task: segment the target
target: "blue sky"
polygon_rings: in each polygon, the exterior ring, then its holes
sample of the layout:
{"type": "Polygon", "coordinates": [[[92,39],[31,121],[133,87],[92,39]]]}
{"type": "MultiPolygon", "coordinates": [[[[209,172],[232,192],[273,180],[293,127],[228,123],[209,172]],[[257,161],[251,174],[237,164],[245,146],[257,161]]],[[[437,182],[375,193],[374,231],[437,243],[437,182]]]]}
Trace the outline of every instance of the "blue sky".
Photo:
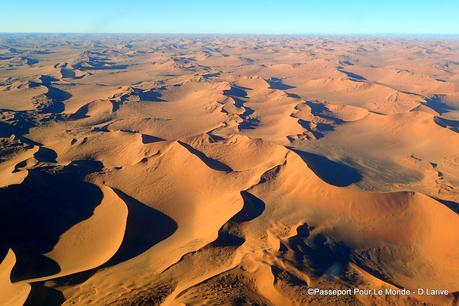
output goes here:
{"type": "Polygon", "coordinates": [[[409,0],[366,0],[345,1],[331,0],[310,1],[292,0],[263,1],[249,0],[169,0],[161,1],[149,0],[112,1],[104,0],[94,1],[48,0],[25,0],[21,1],[6,1],[0,5],[0,32],[80,32],[103,33],[234,33],[295,34],[318,33],[341,34],[384,34],[391,33],[414,34],[459,34],[459,0],[433,0],[429,1],[419,0],[415,1],[409,0]]]}

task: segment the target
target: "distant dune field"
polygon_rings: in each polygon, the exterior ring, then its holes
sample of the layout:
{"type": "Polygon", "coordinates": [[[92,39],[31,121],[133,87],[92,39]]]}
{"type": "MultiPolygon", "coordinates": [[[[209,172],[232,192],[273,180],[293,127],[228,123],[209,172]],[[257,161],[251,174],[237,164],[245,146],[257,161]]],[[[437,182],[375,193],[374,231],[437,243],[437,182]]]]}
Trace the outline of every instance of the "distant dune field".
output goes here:
{"type": "Polygon", "coordinates": [[[1,34],[0,39],[0,305],[438,305],[459,305],[459,40],[427,38],[308,36],[214,36],[1,34]],[[314,292],[314,288],[341,291],[340,295],[314,292]],[[395,292],[399,294],[362,294],[366,291],[395,292]],[[411,291],[408,295],[400,293],[403,288],[411,291]]]}

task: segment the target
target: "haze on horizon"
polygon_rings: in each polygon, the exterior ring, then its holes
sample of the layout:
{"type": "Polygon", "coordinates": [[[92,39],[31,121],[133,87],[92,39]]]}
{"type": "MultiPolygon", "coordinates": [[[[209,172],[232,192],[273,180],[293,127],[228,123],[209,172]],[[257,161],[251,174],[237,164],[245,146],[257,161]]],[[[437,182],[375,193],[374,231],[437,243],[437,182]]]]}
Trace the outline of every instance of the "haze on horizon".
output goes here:
{"type": "Polygon", "coordinates": [[[192,1],[175,0],[164,2],[140,0],[126,1],[99,1],[95,3],[88,0],[67,2],[59,1],[36,1],[26,0],[18,4],[14,2],[3,3],[0,15],[0,32],[93,33],[175,33],[192,34],[209,33],[232,34],[307,34],[311,33],[324,34],[418,34],[455,35],[459,34],[459,24],[456,19],[459,8],[459,2],[451,0],[442,0],[433,2],[421,1],[397,1],[391,0],[378,3],[359,0],[353,1],[306,1],[288,0],[281,3],[277,1],[243,1],[219,2],[202,0],[192,1]]]}

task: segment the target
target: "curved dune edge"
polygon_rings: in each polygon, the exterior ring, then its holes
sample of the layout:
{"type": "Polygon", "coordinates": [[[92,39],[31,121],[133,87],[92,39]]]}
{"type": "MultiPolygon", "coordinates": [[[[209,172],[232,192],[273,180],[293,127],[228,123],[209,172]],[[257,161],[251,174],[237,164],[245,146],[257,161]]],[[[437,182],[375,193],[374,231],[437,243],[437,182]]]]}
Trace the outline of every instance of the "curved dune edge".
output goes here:
{"type": "Polygon", "coordinates": [[[39,148],[38,146],[34,146],[33,148],[22,152],[6,162],[0,163],[0,188],[5,187],[9,185],[18,184],[22,183],[25,178],[26,178],[28,173],[27,170],[14,171],[17,164],[24,162],[31,158],[38,152],[39,148]]]}
{"type": "Polygon", "coordinates": [[[120,246],[124,236],[128,211],[127,207],[124,202],[120,199],[110,187],[104,186],[100,186],[104,196],[101,205],[97,206],[92,217],[76,225],[62,235],[53,250],[45,255],[59,263],[61,270],[55,277],[67,275],[94,268],[100,266],[111,258],[116,252],[120,246]]]}
{"type": "Polygon", "coordinates": [[[10,276],[12,270],[16,262],[16,257],[13,250],[9,249],[4,259],[0,264],[0,305],[22,306],[26,300],[31,290],[31,286],[26,283],[11,283],[10,276]]]}
{"type": "Polygon", "coordinates": [[[121,200],[111,188],[106,186],[99,186],[103,192],[104,196],[100,204],[96,208],[93,215],[88,219],[77,224],[61,235],[60,239],[51,252],[43,254],[58,263],[61,271],[56,274],[34,279],[26,280],[22,282],[32,282],[43,281],[76,273],[92,269],[97,267],[108,261],[117,251],[122,243],[125,231],[128,212],[126,204],[121,200]]]}

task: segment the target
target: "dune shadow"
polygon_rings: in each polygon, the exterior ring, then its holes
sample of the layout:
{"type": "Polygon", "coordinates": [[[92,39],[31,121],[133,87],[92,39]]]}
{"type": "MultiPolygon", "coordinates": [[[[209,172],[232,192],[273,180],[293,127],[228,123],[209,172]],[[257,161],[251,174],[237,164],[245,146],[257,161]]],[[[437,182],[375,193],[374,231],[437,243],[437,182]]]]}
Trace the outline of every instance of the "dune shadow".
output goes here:
{"type": "Polygon", "coordinates": [[[178,143],[188,150],[190,153],[196,156],[202,161],[210,168],[214,170],[227,172],[231,172],[232,171],[231,167],[215,159],[211,158],[207,156],[202,152],[194,148],[190,145],[186,143],[179,140],[178,139],[178,143]]]}
{"type": "Polygon", "coordinates": [[[297,94],[293,93],[287,93],[287,96],[291,98],[300,99],[302,98],[297,94]]]}
{"type": "Polygon", "coordinates": [[[312,134],[313,134],[316,139],[319,139],[325,137],[325,132],[330,132],[335,130],[334,126],[330,124],[324,123],[318,122],[320,123],[312,123],[311,121],[307,121],[302,119],[298,119],[298,124],[303,128],[312,134]]]}
{"type": "Polygon", "coordinates": [[[260,123],[260,120],[257,118],[244,118],[244,121],[242,122],[238,125],[238,129],[247,129],[252,130],[256,128],[260,123]]]}
{"type": "Polygon", "coordinates": [[[0,265],[5,258],[7,254],[9,249],[7,247],[3,246],[4,247],[0,247],[0,265]]]}
{"type": "Polygon", "coordinates": [[[243,199],[243,208],[235,215],[219,230],[217,239],[211,243],[211,246],[218,247],[239,247],[245,242],[245,238],[243,238],[237,228],[240,224],[251,221],[258,217],[264,212],[265,208],[265,203],[254,195],[246,191],[241,191],[241,196],[243,199]]]}
{"type": "Polygon", "coordinates": [[[71,78],[71,79],[75,78],[76,74],[75,73],[72,69],[63,68],[59,71],[61,72],[62,78],[71,78]]]}
{"type": "Polygon", "coordinates": [[[310,108],[313,115],[319,115],[325,112],[328,112],[329,110],[324,104],[320,102],[310,101],[306,101],[306,106],[307,104],[310,108]]]}
{"type": "Polygon", "coordinates": [[[444,100],[444,96],[442,95],[434,95],[430,98],[426,98],[425,101],[425,105],[441,115],[450,111],[454,110],[454,108],[447,104],[444,100]]]}
{"type": "Polygon", "coordinates": [[[51,99],[61,102],[62,102],[68,99],[72,96],[71,94],[67,92],[52,86],[49,86],[47,96],[51,99]]]}
{"type": "Polygon", "coordinates": [[[283,83],[282,79],[274,77],[268,80],[267,81],[271,89],[282,90],[287,90],[297,88],[294,86],[288,85],[283,83]]]}
{"type": "Polygon", "coordinates": [[[344,121],[338,118],[333,117],[332,113],[330,111],[324,103],[315,101],[306,101],[305,103],[310,109],[312,114],[315,116],[326,120],[322,120],[323,122],[314,119],[310,121],[301,119],[298,119],[298,123],[306,130],[312,134],[316,139],[319,139],[325,137],[326,133],[334,131],[337,125],[344,123],[344,121]]]}
{"type": "Polygon", "coordinates": [[[61,113],[65,108],[64,102],[72,97],[71,94],[58,88],[54,86],[53,82],[59,81],[57,79],[48,75],[42,75],[39,79],[41,80],[41,84],[47,88],[47,93],[44,95],[50,100],[47,104],[39,106],[40,111],[46,113],[61,113]]]}
{"type": "Polygon", "coordinates": [[[124,103],[128,103],[134,99],[134,101],[151,102],[168,102],[162,98],[161,100],[162,93],[154,90],[146,90],[139,88],[131,88],[131,90],[121,95],[119,101],[111,100],[113,105],[112,112],[116,112],[124,103]]]}
{"type": "Polygon", "coordinates": [[[320,178],[324,181],[328,183],[339,187],[343,187],[348,186],[354,183],[361,181],[363,177],[355,168],[345,165],[329,159],[323,156],[312,153],[307,152],[293,149],[292,151],[302,158],[309,168],[320,178]]]}
{"type": "Polygon", "coordinates": [[[358,74],[345,70],[341,67],[337,67],[339,68],[337,70],[343,73],[349,78],[354,81],[360,81],[358,82],[366,81],[368,80],[364,77],[358,74]]]}
{"type": "Polygon", "coordinates": [[[145,91],[140,91],[137,93],[141,101],[150,102],[165,102],[167,101],[160,98],[162,95],[161,93],[153,90],[147,90],[145,91]]]}
{"type": "Polygon", "coordinates": [[[254,113],[254,110],[251,108],[243,104],[246,102],[246,101],[239,97],[233,96],[230,97],[234,100],[234,104],[237,108],[241,108],[245,110],[244,111],[241,115],[240,113],[240,117],[246,120],[247,120],[248,117],[254,113]]]}
{"type": "Polygon", "coordinates": [[[112,112],[114,113],[120,109],[121,105],[124,102],[120,101],[110,101],[112,104],[112,112]]]}
{"type": "Polygon", "coordinates": [[[459,133],[459,120],[453,120],[435,116],[434,118],[434,122],[438,124],[440,126],[444,128],[447,128],[455,132],[459,133]]]}
{"type": "Polygon", "coordinates": [[[237,125],[239,130],[246,129],[255,129],[260,123],[260,119],[253,117],[249,117],[254,113],[253,109],[245,105],[248,99],[247,95],[247,91],[250,88],[241,87],[233,85],[229,90],[224,90],[223,94],[231,98],[235,101],[234,104],[237,108],[241,108],[245,111],[239,115],[243,121],[237,125]]]}
{"type": "Polygon", "coordinates": [[[125,234],[121,246],[113,257],[106,263],[102,266],[110,266],[128,260],[141,254],[156,244],[172,235],[178,228],[177,224],[173,219],[159,211],[156,210],[129,196],[118,189],[114,189],[115,193],[125,202],[128,208],[128,214],[125,234]]]}
{"type": "MultiPolygon", "coordinates": [[[[37,125],[36,121],[33,114],[29,112],[25,111],[15,111],[13,116],[14,120],[13,121],[5,122],[0,120],[0,137],[8,137],[14,135],[18,137],[23,141],[28,144],[35,143],[23,136],[29,133],[29,130],[37,125]]],[[[3,112],[8,110],[0,109],[0,117],[3,112]]]]}
{"type": "Polygon", "coordinates": [[[217,73],[209,73],[203,74],[203,77],[206,79],[215,78],[220,76],[222,74],[219,72],[215,72],[217,73]]]}
{"type": "Polygon", "coordinates": [[[2,201],[0,208],[1,223],[0,228],[2,235],[0,239],[0,249],[9,248],[13,249],[17,255],[17,263],[13,269],[11,279],[16,281],[53,274],[59,271],[59,267],[50,259],[41,255],[51,251],[58,241],[60,236],[74,225],[90,217],[93,213],[95,207],[99,205],[103,196],[99,188],[93,184],[82,181],[86,174],[101,170],[101,163],[89,161],[76,161],[63,168],[51,167],[33,169],[29,170],[29,174],[21,184],[8,186],[0,189],[0,197],[2,201]]]}
{"type": "Polygon", "coordinates": [[[28,250],[18,248],[15,250],[16,260],[17,263],[14,267],[11,273],[11,280],[23,280],[46,276],[55,274],[61,271],[59,264],[52,259],[42,254],[31,252],[28,250]]]}
{"type": "Polygon", "coordinates": [[[436,198],[436,200],[443,204],[444,205],[457,214],[459,214],[459,203],[457,203],[453,201],[444,200],[436,198]]]}
{"type": "Polygon", "coordinates": [[[84,118],[88,118],[89,117],[87,114],[89,110],[89,106],[90,105],[86,104],[84,105],[78,109],[75,113],[71,114],[68,118],[70,120],[79,120],[84,118]]]}
{"type": "Polygon", "coordinates": [[[120,70],[129,68],[127,64],[119,64],[113,61],[104,54],[99,52],[93,51],[85,51],[81,56],[80,61],[72,65],[72,69],[78,69],[82,71],[93,70],[120,70]]]}
{"type": "Polygon", "coordinates": [[[31,283],[31,290],[23,306],[34,306],[38,305],[55,306],[62,305],[65,301],[63,293],[55,289],[44,286],[42,282],[38,283],[31,283]]]}
{"type": "Polygon", "coordinates": [[[339,61],[340,65],[345,66],[352,66],[354,65],[352,61],[348,59],[343,59],[339,61]]]}
{"type": "Polygon", "coordinates": [[[243,98],[247,97],[247,93],[246,88],[244,88],[232,85],[229,90],[225,90],[224,89],[223,94],[227,96],[231,96],[236,97],[243,98]]]}
{"type": "Polygon", "coordinates": [[[54,150],[47,148],[43,146],[40,146],[38,151],[33,155],[36,160],[40,162],[52,163],[56,163],[57,154],[54,150]]]}
{"type": "Polygon", "coordinates": [[[340,124],[344,123],[344,121],[338,118],[331,116],[331,112],[327,106],[320,102],[312,101],[306,101],[306,105],[310,107],[312,114],[328,120],[333,122],[335,124],[340,124]]]}
{"type": "Polygon", "coordinates": [[[143,134],[141,135],[142,139],[142,143],[145,144],[154,143],[156,142],[165,141],[165,139],[158,137],[146,134],[143,134]]]}
{"type": "Polygon", "coordinates": [[[19,58],[26,64],[31,66],[32,65],[39,63],[39,60],[31,57],[25,56],[19,58]]]}
{"type": "Polygon", "coordinates": [[[271,267],[271,271],[274,277],[274,283],[276,283],[280,280],[285,280],[290,284],[297,286],[307,286],[307,283],[294,275],[283,269],[277,266],[273,265],[271,267]]]}
{"type": "Polygon", "coordinates": [[[14,129],[10,124],[6,123],[0,121],[0,137],[9,137],[14,134],[14,129]]]}
{"type": "MultiPolygon", "coordinates": [[[[312,269],[313,273],[318,276],[322,276],[330,279],[336,276],[344,274],[348,268],[349,263],[351,259],[351,249],[343,244],[331,240],[323,234],[319,233],[312,234],[311,232],[314,228],[309,226],[308,224],[302,224],[297,229],[297,234],[294,236],[289,238],[287,242],[288,247],[293,251],[294,264],[302,271],[306,265],[307,266],[312,269]]],[[[282,255],[288,250],[286,245],[282,244],[279,251],[282,255]]]]}
{"type": "Polygon", "coordinates": [[[231,233],[227,227],[228,226],[223,226],[218,233],[218,236],[216,240],[211,243],[211,246],[216,247],[238,247],[242,245],[245,241],[245,238],[244,238],[240,236],[235,233],[231,233]]]}
{"type": "Polygon", "coordinates": [[[230,220],[237,223],[247,222],[252,220],[258,217],[262,214],[265,209],[265,203],[261,200],[252,194],[246,191],[241,191],[241,195],[243,199],[244,203],[243,208],[235,215],[230,220]]]}

